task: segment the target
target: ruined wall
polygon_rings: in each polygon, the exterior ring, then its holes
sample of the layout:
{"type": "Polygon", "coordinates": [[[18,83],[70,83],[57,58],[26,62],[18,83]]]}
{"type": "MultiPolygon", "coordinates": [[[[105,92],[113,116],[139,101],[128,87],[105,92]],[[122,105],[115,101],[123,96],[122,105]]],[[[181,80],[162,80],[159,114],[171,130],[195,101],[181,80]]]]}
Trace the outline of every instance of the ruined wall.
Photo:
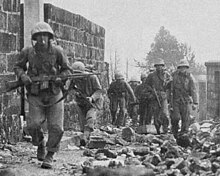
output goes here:
{"type": "Polygon", "coordinates": [[[205,64],[207,68],[207,118],[210,119],[216,119],[216,120],[220,118],[220,80],[220,62],[218,61],[209,61],[211,62],[206,62],[205,64]]]}
{"type": "MultiPolygon", "coordinates": [[[[44,4],[44,20],[49,23],[55,33],[55,37],[57,44],[62,46],[71,64],[75,61],[81,61],[85,63],[85,64],[94,65],[95,69],[102,74],[97,77],[99,77],[101,84],[103,88],[107,88],[109,83],[108,76],[109,65],[104,61],[105,37],[105,29],[102,27],[92,22],[80,15],[65,10],[58,7],[56,7],[51,4],[44,4]]],[[[72,96],[70,91],[65,104],[65,115],[64,128],[65,130],[70,129],[79,130],[79,123],[76,104],[72,103],[72,96]]]]}
{"type": "MultiPolygon", "coordinates": [[[[20,0],[2,0],[0,3],[0,44],[0,83],[11,80],[15,79],[12,69],[18,53],[20,49],[20,42],[19,44],[20,38],[20,0]]],[[[13,143],[17,141],[21,138],[20,127],[19,112],[20,114],[20,106],[19,108],[20,100],[19,95],[15,91],[0,95],[0,143],[8,142],[13,143]]]]}

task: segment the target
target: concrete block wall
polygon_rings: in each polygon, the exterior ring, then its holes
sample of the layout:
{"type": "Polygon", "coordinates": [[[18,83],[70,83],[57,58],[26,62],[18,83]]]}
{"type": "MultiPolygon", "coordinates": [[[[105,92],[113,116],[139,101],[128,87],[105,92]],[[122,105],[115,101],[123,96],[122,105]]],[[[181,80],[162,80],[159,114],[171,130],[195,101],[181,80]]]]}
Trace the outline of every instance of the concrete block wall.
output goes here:
{"type": "MultiPolygon", "coordinates": [[[[15,62],[20,49],[20,0],[1,0],[0,3],[0,44],[0,83],[5,83],[3,82],[16,79],[13,73],[13,66],[15,62]]],[[[20,99],[18,94],[13,91],[8,93],[0,95],[0,143],[8,142],[13,143],[17,142],[21,138],[20,127],[20,121],[19,117],[20,109],[20,99]]]]}
{"type": "Polygon", "coordinates": [[[217,76],[216,73],[220,72],[220,62],[218,61],[208,61],[210,62],[206,62],[205,64],[207,68],[207,118],[210,119],[219,119],[220,117],[220,111],[219,113],[220,107],[220,84],[219,86],[220,77],[217,76]]]}
{"type": "Polygon", "coordinates": [[[69,58],[71,63],[77,60],[84,62],[86,64],[91,64],[95,66],[95,68],[101,72],[100,80],[103,87],[108,87],[108,64],[104,60],[105,38],[105,29],[102,27],[92,22],[80,15],[65,10],[55,6],[51,4],[44,4],[44,21],[48,22],[52,28],[54,32],[57,43],[63,47],[66,54],[69,58]]]}
{"type": "MultiPolygon", "coordinates": [[[[95,67],[101,74],[99,77],[101,84],[103,88],[107,88],[109,83],[108,76],[109,65],[104,61],[105,37],[105,29],[102,27],[92,22],[80,15],[65,10],[55,6],[51,4],[44,4],[44,21],[48,22],[54,31],[57,44],[62,46],[65,52],[69,59],[70,63],[72,63],[75,61],[81,61],[86,64],[90,64],[95,66],[95,67]]],[[[74,130],[80,130],[79,125],[79,117],[78,108],[72,100],[74,96],[70,92],[67,98],[65,105],[65,112],[64,129],[67,130],[71,129],[74,130]]],[[[100,113],[99,117],[104,116],[105,110],[100,113]]]]}

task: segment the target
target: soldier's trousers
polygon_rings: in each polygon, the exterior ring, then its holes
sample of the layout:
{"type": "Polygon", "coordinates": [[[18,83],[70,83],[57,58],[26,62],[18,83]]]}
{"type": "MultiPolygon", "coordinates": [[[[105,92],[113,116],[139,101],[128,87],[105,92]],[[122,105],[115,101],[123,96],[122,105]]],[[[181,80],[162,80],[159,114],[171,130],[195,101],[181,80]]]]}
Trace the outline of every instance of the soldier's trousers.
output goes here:
{"type": "Polygon", "coordinates": [[[63,135],[64,129],[63,130],[64,110],[64,104],[63,100],[55,104],[53,103],[58,101],[62,96],[62,92],[60,91],[61,92],[57,95],[53,95],[47,92],[42,92],[37,96],[28,95],[29,107],[29,115],[27,118],[27,128],[29,133],[32,137],[32,141],[33,145],[38,146],[41,144],[44,139],[44,135],[42,127],[45,121],[47,122],[48,138],[46,146],[47,146],[47,150],[53,152],[57,152],[59,148],[60,142],[63,135]],[[48,105],[51,104],[51,106],[45,106],[48,105]]]}
{"type": "Polygon", "coordinates": [[[138,121],[138,114],[139,106],[138,105],[128,104],[128,113],[132,120],[133,125],[136,125],[138,121]]]}
{"type": "Polygon", "coordinates": [[[146,101],[141,101],[139,105],[139,110],[140,116],[139,123],[140,127],[142,125],[146,125],[151,123],[152,118],[153,114],[152,107],[152,103],[149,101],[148,101],[144,100],[146,101]]]}
{"type": "Polygon", "coordinates": [[[168,131],[169,121],[169,117],[168,104],[167,99],[164,99],[160,101],[161,103],[161,107],[159,107],[159,105],[157,101],[152,101],[153,110],[154,124],[158,134],[160,134],[160,129],[161,125],[163,127],[163,131],[166,133],[168,131]]]}
{"type": "Polygon", "coordinates": [[[81,107],[80,108],[79,117],[80,127],[82,132],[87,131],[92,132],[94,129],[96,123],[97,117],[97,115],[98,109],[94,108],[91,108],[87,110],[85,108],[81,107]]]}
{"type": "Polygon", "coordinates": [[[126,107],[126,101],[124,97],[114,97],[110,100],[112,100],[111,105],[111,111],[112,121],[114,125],[120,126],[124,126],[125,124],[125,115],[127,110],[126,107]],[[117,118],[117,113],[118,107],[119,105],[119,115],[117,118]]]}
{"type": "Polygon", "coordinates": [[[190,120],[190,103],[186,101],[184,102],[179,99],[178,100],[174,100],[173,105],[173,112],[171,114],[171,119],[172,131],[174,134],[175,136],[178,132],[179,130],[179,122],[181,119],[181,132],[187,132],[189,127],[190,120]]]}

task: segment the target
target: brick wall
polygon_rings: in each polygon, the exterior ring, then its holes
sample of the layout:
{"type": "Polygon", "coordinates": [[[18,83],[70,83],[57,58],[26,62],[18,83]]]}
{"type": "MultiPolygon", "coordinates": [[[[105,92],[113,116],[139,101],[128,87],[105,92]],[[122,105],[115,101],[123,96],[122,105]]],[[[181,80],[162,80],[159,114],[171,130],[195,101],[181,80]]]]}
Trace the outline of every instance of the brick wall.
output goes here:
{"type": "Polygon", "coordinates": [[[69,58],[71,63],[76,60],[80,60],[86,64],[90,64],[94,65],[97,70],[102,73],[100,77],[101,84],[105,87],[108,87],[108,70],[109,65],[104,61],[105,37],[105,29],[102,27],[90,21],[82,16],[65,10],[54,6],[50,4],[45,4],[44,9],[45,21],[50,24],[54,32],[57,43],[63,47],[65,52],[69,58]]]}
{"type": "MultiPolygon", "coordinates": [[[[20,49],[20,42],[19,44],[20,38],[20,0],[2,0],[0,3],[0,43],[0,83],[11,80],[15,79],[13,72],[13,66],[17,56],[20,49]]],[[[1,95],[0,98],[0,143],[6,142],[13,143],[19,140],[21,136],[20,133],[20,122],[18,114],[20,113],[20,109],[19,105],[20,101],[19,95],[14,91],[9,93],[1,95]]]]}
{"type": "MultiPolygon", "coordinates": [[[[108,76],[109,65],[104,62],[105,36],[105,29],[102,27],[90,21],[82,16],[65,10],[54,6],[50,4],[45,4],[44,9],[45,21],[49,23],[52,28],[54,32],[57,43],[62,46],[71,63],[75,61],[81,61],[87,64],[92,64],[101,74],[99,78],[103,88],[107,88],[109,83],[108,76]]],[[[79,114],[78,108],[75,103],[71,102],[72,98],[70,91],[65,104],[65,112],[64,129],[66,130],[70,129],[79,130],[79,114]]],[[[101,117],[107,112],[104,110],[98,115],[101,117]]],[[[108,106],[106,109],[108,110],[108,106]]]]}

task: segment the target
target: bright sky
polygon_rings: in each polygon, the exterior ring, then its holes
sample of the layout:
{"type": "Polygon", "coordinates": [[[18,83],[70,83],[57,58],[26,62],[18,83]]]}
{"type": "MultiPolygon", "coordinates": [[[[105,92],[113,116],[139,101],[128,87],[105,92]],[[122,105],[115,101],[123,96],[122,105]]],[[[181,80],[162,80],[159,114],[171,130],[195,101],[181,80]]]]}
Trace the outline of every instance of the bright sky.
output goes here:
{"type": "Polygon", "coordinates": [[[129,60],[129,65],[133,65],[133,59],[142,60],[150,50],[150,46],[153,41],[156,34],[161,26],[163,26],[182,43],[187,43],[195,53],[197,62],[203,63],[209,60],[220,60],[220,0],[44,0],[45,3],[48,2],[54,5],[75,13],[79,14],[99,25],[104,27],[106,31],[105,60],[109,62],[110,52],[113,56],[115,51],[117,51],[117,57],[121,58],[124,65],[127,58],[129,60]]]}

